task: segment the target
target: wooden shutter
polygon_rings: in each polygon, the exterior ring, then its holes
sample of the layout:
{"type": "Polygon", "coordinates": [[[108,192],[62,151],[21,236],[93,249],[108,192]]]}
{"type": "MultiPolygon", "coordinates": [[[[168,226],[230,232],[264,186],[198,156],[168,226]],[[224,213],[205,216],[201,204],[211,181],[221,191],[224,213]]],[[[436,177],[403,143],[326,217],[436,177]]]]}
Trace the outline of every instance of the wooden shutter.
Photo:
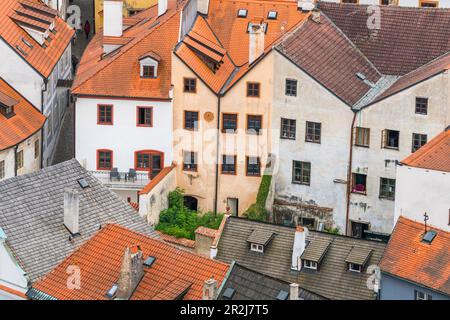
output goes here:
{"type": "Polygon", "coordinates": [[[387,143],[387,129],[384,129],[383,131],[382,129],[381,145],[382,148],[386,147],[387,143]]]}

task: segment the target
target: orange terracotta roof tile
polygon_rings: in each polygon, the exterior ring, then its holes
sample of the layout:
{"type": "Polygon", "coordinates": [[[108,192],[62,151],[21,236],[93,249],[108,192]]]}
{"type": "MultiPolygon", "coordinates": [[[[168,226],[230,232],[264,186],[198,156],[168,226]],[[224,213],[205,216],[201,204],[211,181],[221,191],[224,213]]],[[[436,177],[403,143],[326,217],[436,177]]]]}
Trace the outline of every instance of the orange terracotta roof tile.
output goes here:
{"type": "Polygon", "coordinates": [[[140,195],[145,194],[147,194],[161,181],[176,167],[174,166],[170,166],[172,167],[167,167],[163,168],[160,173],[149,182],[139,193],[140,195]]]}
{"type": "Polygon", "coordinates": [[[155,231],[160,237],[162,239],[166,242],[184,247],[190,249],[195,249],[195,241],[189,239],[183,238],[176,238],[175,236],[171,236],[163,233],[159,231],[155,231]]]}
{"type": "MultiPolygon", "coordinates": [[[[308,15],[297,10],[297,1],[289,0],[270,1],[266,0],[247,0],[243,1],[225,0],[210,0],[208,16],[199,16],[191,30],[183,41],[184,43],[178,46],[175,53],[185,64],[205,82],[210,89],[216,93],[227,91],[254,66],[249,64],[249,38],[247,30],[249,22],[263,22],[267,24],[267,31],[264,37],[265,55],[271,50],[273,45],[302,21],[308,15]],[[196,51],[200,49],[189,45],[193,43],[189,38],[199,40],[199,36],[206,38],[202,42],[211,49],[219,52],[224,56],[223,63],[218,70],[211,70],[198,55],[196,51]],[[247,17],[243,18],[237,17],[238,9],[248,9],[247,17]],[[277,19],[268,19],[268,11],[277,11],[277,19]]],[[[218,57],[206,52],[202,52],[217,62],[218,57]]]]}
{"type": "Polygon", "coordinates": [[[200,234],[205,236],[207,237],[214,238],[217,236],[218,232],[218,230],[213,229],[201,226],[195,230],[196,235],[197,234],[200,234]]]}
{"type": "Polygon", "coordinates": [[[41,75],[46,79],[50,75],[63,53],[70,44],[75,31],[71,28],[58,16],[56,11],[48,7],[40,1],[34,0],[3,0],[0,4],[0,37],[18,54],[41,75]],[[44,31],[48,30],[51,23],[47,23],[51,20],[54,24],[54,29],[56,33],[49,32],[49,36],[53,41],[46,41],[43,47],[23,29],[19,24],[21,23],[32,28],[37,28],[44,31]],[[31,49],[24,41],[31,43],[32,47],[31,49]]]}
{"type": "Polygon", "coordinates": [[[450,128],[447,128],[447,130],[441,133],[427,143],[418,150],[400,162],[406,165],[419,168],[450,172],[450,128]]]}
{"type": "Polygon", "coordinates": [[[135,245],[139,245],[143,253],[144,260],[150,256],[157,258],[150,268],[144,267],[144,275],[137,288],[130,299],[135,300],[168,299],[175,299],[187,291],[182,299],[189,300],[197,300],[202,298],[203,283],[213,276],[220,286],[229,268],[229,264],[206,258],[168,244],[160,240],[156,240],[114,224],[107,225],[41,280],[34,284],[33,288],[61,300],[84,300],[88,299],[101,300],[107,300],[106,293],[118,279],[125,249],[135,245]],[[67,289],[67,266],[78,266],[82,276],[80,289],[67,289]]]}
{"type": "Polygon", "coordinates": [[[379,267],[384,272],[438,291],[450,295],[450,233],[433,227],[427,229],[437,231],[437,234],[433,241],[429,244],[422,241],[424,233],[424,224],[410,220],[402,216],[400,216],[397,222],[385,251],[379,267]]]}
{"type": "Polygon", "coordinates": [[[46,117],[41,113],[29,102],[23,97],[12,87],[0,77],[0,104],[13,105],[15,115],[9,118],[6,117],[0,113],[0,151],[14,146],[30,137],[43,127],[46,120],[46,117]]]}
{"type": "Polygon", "coordinates": [[[171,55],[174,47],[178,40],[180,24],[180,13],[186,1],[168,0],[168,12],[158,17],[156,5],[134,16],[141,20],[124,31],[122,37],[133,39],[120,48],[103,57],[103,46],[104,38],[101,31],[92,39],[81,58],[77,73],[72,89],[73,94],[83,96],[102,96],[128,98],[159,99],[170,99],[169,94],[171,87],[171,55]],[[150,51],[160,57],[157,78],[140,78],[140,64],[139,59],[150,51]]]}

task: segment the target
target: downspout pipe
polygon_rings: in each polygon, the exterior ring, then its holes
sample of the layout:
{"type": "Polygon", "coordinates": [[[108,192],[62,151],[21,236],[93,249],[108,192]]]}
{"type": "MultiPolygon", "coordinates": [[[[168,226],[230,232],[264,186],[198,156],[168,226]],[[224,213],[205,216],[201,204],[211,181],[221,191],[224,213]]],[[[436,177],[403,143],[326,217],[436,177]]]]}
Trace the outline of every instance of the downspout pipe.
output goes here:
{"type": "Polygon", "coordinates": [[[219,93],[217,96],[217,118],[216,149],[216,160],[215,181],[215,186],[214,207],[214,213],[217,214],[218,212],[218,191],[219,185],[218,187],[219,181],[219,157],[220,151],[219,153],[220,141],[220,129],[221,107],[221,96],[219,93]]]}
{"type": "Polygon", "coordinates": [[[354,132],[354,128],[357,114],[357,111],[354,111],[353,119],[352,121],[350,133],[349,157],[348,165],[347,184],[346,205],[346,214],[345,235],[347,235],[348,237],[349,221],[350,202],[351,188],[352,164],[353,156],[354,132]]]}

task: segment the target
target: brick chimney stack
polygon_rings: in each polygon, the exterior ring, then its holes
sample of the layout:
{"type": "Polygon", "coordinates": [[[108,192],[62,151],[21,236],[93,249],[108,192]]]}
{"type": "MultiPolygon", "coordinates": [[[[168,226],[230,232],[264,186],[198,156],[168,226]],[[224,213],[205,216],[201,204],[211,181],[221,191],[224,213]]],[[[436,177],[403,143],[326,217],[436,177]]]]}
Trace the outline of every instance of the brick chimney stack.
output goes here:
{"type": "Polygon", "coordinates": [[[132,295],[135,290],[139,284],[144,275],[143,262],[143,254],[140,246],[136,246],[132,247],[127,247],[124,254],[123,258],[118,282],[117,299],[128,300],[132,295]]]}
{"type": "Polygon", "coordinates": [[[297,283],[293,283],[291,284],[290,285],[290,291],[289,300],[299,300],[299,285],[297,283]]]}
{"type": "Polygon", "coordinates": [[[217,298],[218,290],[218,284],[217,280],[214,279],[214,277],[211,277],[211,278],[205,281],[203,288],[203,296],[202,300],[214,300],[217,298]]]}

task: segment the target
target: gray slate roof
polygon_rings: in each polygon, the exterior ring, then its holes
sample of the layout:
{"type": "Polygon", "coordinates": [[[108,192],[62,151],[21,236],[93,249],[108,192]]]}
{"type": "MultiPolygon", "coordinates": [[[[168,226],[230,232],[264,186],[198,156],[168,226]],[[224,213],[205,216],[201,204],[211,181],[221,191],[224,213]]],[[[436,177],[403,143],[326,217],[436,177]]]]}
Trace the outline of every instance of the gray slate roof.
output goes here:
{"type": "Polygon", "coordinates": [[[269,243],[272,238],[274,235],[274,233],[270,231],[255,229],[251,234],[247,240],[250,243],[259,244],[264,246],[269,243]]]}
{"type": "Polygon", "coordinates": [[[245,267],[275,278],[283,280],[289,283],[298,283],[302,288],[329,299],[365,299],[369,300],[375,298],[373,291],[367,288],[366,282],[370,275],[367,271],[367,266],[379,264],[386,245],[385,243],[336,235],[314,231],[310,231],[307,240],[310,244],[316,242],[331,242],[330,246],[323,258],[317,271],[304,269],[300,272],[291,271],[291,258],[295,232],[295,228],[253,221],[246,219],[232,217],[228,218],[219,242],[217,259],[229,263],[233,261],[245,267]],[[356,273],[347,270],[347,264],[345,260],[348,256],[353,246],[372,249],[373,251],[362,273],[356,273]],[[275,232],[276,234],[266,248],[264,254],[251,252],[247,240],[249,236],[255,229],[275,232]]]}
{"type": "MultiPolygon", "coordinates": [[[[277,300],[277,298],[281,291],[289,294],[290,290],[290,285],[288,282],[271,277],[245,267],[236,263],[233,263],[231,270],[218,295],[218,300],[230,300],[223,296],[227,289],[235,289],[234,294],[231,300],[277,300]]],[[[299,298],[303,300],[324,300],[324,298],[301,288],[299,288],[299,298]]]]}
{"type": "Polygon", "coordinates": [[[105,187],[74,159],[54,166],[45,168],[37,172],[0,181],[0,226],[6,234],[7,238],[6,242],[18,262],[29,278],[33,282],[44,276],[95,233],[103,225],[107,223],[115,223],[135,231],[157,237],[157,235],[136,212],[117,195],[105,187]],[[63,224],[64,188],[74,188],[80,192],[80,235],[70,240],[70,233],[63,224]],[[85,178],[91,186],[83,190],[76,181],[81,178],[85,178]]]}

